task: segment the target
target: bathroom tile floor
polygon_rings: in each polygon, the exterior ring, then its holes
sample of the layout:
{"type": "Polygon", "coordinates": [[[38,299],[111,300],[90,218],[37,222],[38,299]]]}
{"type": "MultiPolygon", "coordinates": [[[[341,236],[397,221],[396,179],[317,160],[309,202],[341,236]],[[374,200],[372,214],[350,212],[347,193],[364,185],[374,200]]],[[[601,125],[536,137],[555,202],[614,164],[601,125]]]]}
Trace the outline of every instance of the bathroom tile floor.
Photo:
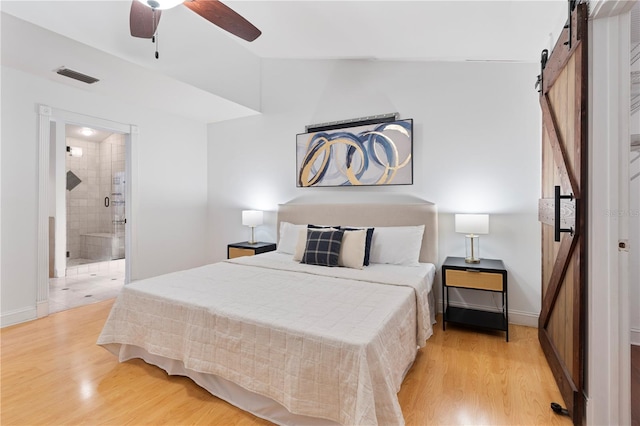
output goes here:
{"type": "Polygon", "coordinates": [[[124,259],[121,260],[84,264],[67,268],[67,277],[49,278],[49,313],[54,313],[116,297],[124,284],[124,259]]]}

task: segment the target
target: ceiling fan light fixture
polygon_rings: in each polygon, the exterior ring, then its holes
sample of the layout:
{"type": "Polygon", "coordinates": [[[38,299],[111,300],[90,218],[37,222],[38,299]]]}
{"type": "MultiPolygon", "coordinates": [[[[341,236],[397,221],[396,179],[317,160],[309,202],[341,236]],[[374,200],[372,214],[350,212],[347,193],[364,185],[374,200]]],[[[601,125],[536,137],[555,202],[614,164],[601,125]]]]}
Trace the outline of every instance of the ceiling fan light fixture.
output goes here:
{"type": "Polygon", "coordinates": [[[142,4],[153,9],[163,10],[170,9],[179,5],[185,1],[183,0],[137,0],[142,4]]]}

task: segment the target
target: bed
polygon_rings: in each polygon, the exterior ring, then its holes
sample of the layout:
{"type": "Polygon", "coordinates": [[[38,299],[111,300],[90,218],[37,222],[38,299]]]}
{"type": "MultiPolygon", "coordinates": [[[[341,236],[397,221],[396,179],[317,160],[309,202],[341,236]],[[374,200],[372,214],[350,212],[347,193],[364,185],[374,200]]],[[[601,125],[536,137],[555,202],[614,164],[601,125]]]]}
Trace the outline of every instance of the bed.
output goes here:
{"type": "Polygon", "coordinates": [[[97,342],[115,355],[122,362],[134,358],[140,358],[173,374],[186,376],[215,395],[242,409],[278,424],[312,425],[405,424],[396,394],[419,349],[431,335],[435,312],[433,287],[437,258],[437,213],[435,205],[425,202],[408,204],[283,204],[278,211],[279,251],[239,258],[126,284],[116,300],[97,342]],[[304,256],[309,256],[309,241],[302,241],[303,235],[347,235],[352,240],[370,232],[374,227],[369,266],[331,267],[299,262],[300,244],[305,243],[304,256]],[[333,229],[307,230],[308,224],[348,227],[350,231],[337,231],[333,229]],[[399,244],[406,234],[412,242],[390,250],[389,244],[399,244]],[[415,260],[405,261],[410,252],[415,252],[415,260]],[[417,227],[423,231],[416,237],[417,227]]]}

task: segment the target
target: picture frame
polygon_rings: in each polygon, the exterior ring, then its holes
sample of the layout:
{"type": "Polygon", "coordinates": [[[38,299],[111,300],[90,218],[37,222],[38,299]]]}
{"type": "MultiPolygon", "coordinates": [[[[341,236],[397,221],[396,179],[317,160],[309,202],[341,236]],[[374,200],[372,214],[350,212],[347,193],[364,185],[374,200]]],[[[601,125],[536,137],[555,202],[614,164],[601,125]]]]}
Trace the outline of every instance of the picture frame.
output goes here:
{"type": "Polygon", "coordinates": [[[296,187],[378,186],[397,185],[413,185],[413,119],[389,121],[357,125],[341,128],[334,128],[298,134],[296,138],[296,187]]]}

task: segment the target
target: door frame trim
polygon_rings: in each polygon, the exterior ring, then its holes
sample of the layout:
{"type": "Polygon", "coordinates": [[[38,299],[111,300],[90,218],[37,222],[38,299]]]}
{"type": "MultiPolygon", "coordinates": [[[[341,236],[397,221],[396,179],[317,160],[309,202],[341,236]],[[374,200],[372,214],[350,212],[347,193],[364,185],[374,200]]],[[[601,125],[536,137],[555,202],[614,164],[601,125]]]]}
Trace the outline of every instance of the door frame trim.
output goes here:
{"type": "MultiPolygon", "coordinates": [[[[38,120],[38,221],[37,267],[36,316],[40,318],[49,315],[49,275],[48,271],[49,257],[49,211],[50,191],[51,122],[55,122],[57,126],[63,126],[67,124],[76,124],[103,129],[125,135],[125,170],[126,188],[125,201],[127,220],[125,227],[125,284],[131,281],[132,259],[137,247],[136,239],[134,234],[135,230],[136,205],[131,201],[136,199],[137,189],[137,179],[133,176],[134,162],[137,158],[137,149],[139,136],[137,126],[133,125],[120,123],[51,107],[47,105],[37,104],[38,120]]],[[[66,141],[56,141],[56,146],[62,143],[66,145],[66,141]]]]}
{"type": "Polygon", "coordinates": [[[588,283],[588,298],[587,417],[590,424],[630,424],[631,401],[630,396],[630,324],[628,252],[618,252],[618,239],[628,238],[628,217],[624,213],[629,204],[628,170],[629,158],[629,108],[630,94],[629,57],[629,12],[632,2],[616,1],[601,1],[614,6],[595,8],[590,21],[590,53],[589,117],[589,175],[591,191],[588,229],[590,240],[588,257],[594,261],[589,264],[588,283]]]}

